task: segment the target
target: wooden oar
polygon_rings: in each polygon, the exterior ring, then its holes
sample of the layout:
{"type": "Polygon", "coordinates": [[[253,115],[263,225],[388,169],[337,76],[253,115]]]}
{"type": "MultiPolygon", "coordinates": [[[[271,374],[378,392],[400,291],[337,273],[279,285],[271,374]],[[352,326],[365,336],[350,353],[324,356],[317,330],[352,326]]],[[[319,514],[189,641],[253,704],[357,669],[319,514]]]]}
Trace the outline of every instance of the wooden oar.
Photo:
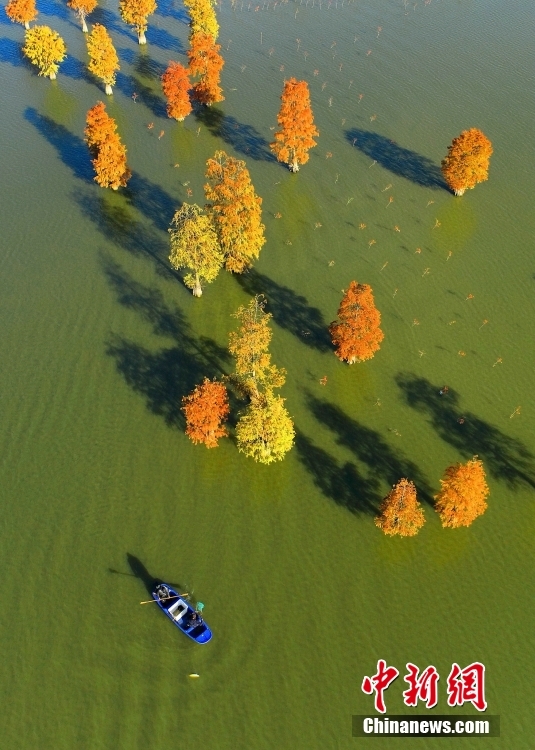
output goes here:
{"type": "MultiPolygon", "coordinates": [[[[179,598],[189,598],[190,596],[187,592],[186,593],[178,595],[169,596],[162,599],[159,601],[166,601],[170,599],[179,598]]],[[[140,604],[144,604],[153,603],[157,602],[159,600],[153,599],[149,600],[140,602],[140,604]]]]}

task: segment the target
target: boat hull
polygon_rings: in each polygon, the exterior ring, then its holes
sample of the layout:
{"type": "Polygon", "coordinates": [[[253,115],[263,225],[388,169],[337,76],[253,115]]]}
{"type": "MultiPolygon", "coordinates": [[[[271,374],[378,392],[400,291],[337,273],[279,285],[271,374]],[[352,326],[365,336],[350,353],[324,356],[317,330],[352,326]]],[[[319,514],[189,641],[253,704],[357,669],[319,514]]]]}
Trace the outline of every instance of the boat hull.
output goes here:
{"type": "Polygon", "coordinates": [[[190,639],[202,645],[208,643],[212,637],[212,632],[206,623],[202,618],[200,623],[194,624],[190,623],[191,618],[195,613],[195,609],[168,584],[163,583],[153,590],[152,595],[153,598],[167,617],[172,621],[174,625],[186,635],[190,639]],[[162,598],[158,592],[159,588],[161,592],[161,586],[165,586],[168,592],[167,598],[162,598]]]}

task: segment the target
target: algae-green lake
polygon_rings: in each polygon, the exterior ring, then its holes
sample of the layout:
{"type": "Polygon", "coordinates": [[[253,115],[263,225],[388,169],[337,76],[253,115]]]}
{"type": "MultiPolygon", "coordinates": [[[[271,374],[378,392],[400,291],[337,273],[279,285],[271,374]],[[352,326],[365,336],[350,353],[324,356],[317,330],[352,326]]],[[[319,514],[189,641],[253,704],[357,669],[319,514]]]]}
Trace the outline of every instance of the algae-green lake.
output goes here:
{"type": "MultiPolygon", "coordinates": [[[[37,76],[20,54],[24,29],[2,16],[0,47],[1,76],[0,405],[2,510],[0,532],[2,748],[9,750],[127,750],[193,746],[216,750],[399,747],[397,740],[351,738],[351,715],[373,712],[373,701],[360,687],[381,657],[404,673],[408,661],[440,672],[438,713],[477,713],[471,705],[447,710],[445,684],[451,665],[484,662],[488,713],[501,715],[501,737],[484,740],[485,748],[533,749],[535,725],[531,708],[535,579],[533,569],[535,460],[534,337],[534,10],[530,0],[510,4],[469,0],[240,3],[219,6],[225,102],[178,123],[167,119],[158,78],[170,58],[185,62],[187,16],[181,3],[164,1],[150,23],[145,50],[119,19],[117,2],[104,2],[89,20],[106,24],[119,51],[122,70],[107,109],[116,118],[134,175],[127,189],[114,193],[96,187],[83,137],[85,112],[105,94],[86,72],[85,40],[72,13],[59,1],[38,2],[40,19],[63,35],[69,51],[54,83],[37,76]],[[179,399],[204,377],[230,371],[226,348],[234,310],[257,292],[265,293],[273,320],[272,360],[289,372],[282,394],[298,430],[297,444],[282,463],[263,467],[244,457],[229,439],[210,452],[184,436],[179,399]],[[252,273],[237,278],[223,272],[197,301],[169,268],[167,228],[174,211],[187,198],[203,204],[204,162],[219,148],[246,160],[263,205],[267,242],[252,273]],[[373,361],[349,367],[335,358],[325,332],[351,279],[372,285],[386,338],[373,361]],[[309,162],[295,176],[272,159],[269,148],[285,76],[307,79],[320,136],[309,162]],[[476,455],[483,459],[491,491],[488,511],[468,529],[443,530],[431,503],[446,465],[476,455]],[[444,189],[438,166],[452,138],[470,126],[481,128],[495,146],[488,180],[458,199],[444,189]],[[151,576],[184,586],[202,601],[215,638],[202,648],[186,640],[153,606],[141,606],[151,576]],[[417,480],[428,522],[414,539],[387,539],[373,524],[377,504],[401,475],[417,480]]],[[[386,694],[388,713],[427,712],[403,707],[401,676],[386,694]]],[[[480,747],[478,738],[457,738],[456,748],[480,747]]],[[[419,739],[421,748],[441,748],[440,739],[419,739]]]]}

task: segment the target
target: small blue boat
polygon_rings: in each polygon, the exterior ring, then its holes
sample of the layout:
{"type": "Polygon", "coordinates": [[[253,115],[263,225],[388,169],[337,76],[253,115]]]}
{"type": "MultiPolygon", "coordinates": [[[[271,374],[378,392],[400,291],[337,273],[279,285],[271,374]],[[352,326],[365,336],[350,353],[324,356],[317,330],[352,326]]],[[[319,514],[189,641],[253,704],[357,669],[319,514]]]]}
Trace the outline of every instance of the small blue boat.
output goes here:
{"type": "Polygon", "coordinates": [[[158,604],[162,610],[183,633],[196,642],[203,645],[212,639],[212,633],[200,614],[179,594],[168,584],[161,583],[157,585],[152,593],[153,598],[158,604]]]}

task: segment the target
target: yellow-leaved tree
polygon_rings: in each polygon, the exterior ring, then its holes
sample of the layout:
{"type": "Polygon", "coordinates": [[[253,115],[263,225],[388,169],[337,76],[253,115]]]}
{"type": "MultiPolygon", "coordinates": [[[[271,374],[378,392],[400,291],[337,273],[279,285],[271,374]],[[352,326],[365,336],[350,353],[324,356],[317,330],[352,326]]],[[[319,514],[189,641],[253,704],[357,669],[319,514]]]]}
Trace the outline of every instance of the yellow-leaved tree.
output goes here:
{"type": "Polygon", "coordinates": [[[68,0],[67,5],[74,10],[81,23],[83,33],[88,33],[88,29],[86,21],[87,16],[97,7],[97,0],[68,0]]]}
{"type": "Polygon", "coordinates": [[[190,25],[192,34],[202,32],[209,35],[216,41],[219,33],[219,26],[214,8],[211,0],[184,0],[184,5],[188,10],[190,17],[190,25]]]}
{"type": "Polygon", "coordinates": [[[56,79],[56,75],[59,68],[59,64],[66,57],[66,46],[60,35],[47,26],[36,26],[26,31],[25,36],[25,43],[22,50],[24,54],[39,70],[38,75],[48,77],[52,80],[56,79]]]}
{"type": "Polygon", "coordinates": [[[140,45],[146,44],[146,37],[145,33],[148,26],[148,16],[153,14],[157,7],[155,0],[119,0],[119,10],[121,17],[126,24],[131,25],[135,27],[138,35],[138,41],[140,45]]]}
{"type": "Polygon", "coordinates": [[[34,20],[38,16],[35,0],[10,0],[5,7],[6,14],[12,22],[21,23],[28,31],[30,28],[30,22],[34,20]]]}
{"type": "Polygon", "coordinates": [[[488,180],[489,159],[493,152],[491,141],[478,128],[472,128],[461,132],[459,136],[453,139],[452,143],[448,148],[448,154],[441,164],[444,177],[451,190],[458,196],[462,196],[467,189],[473,189],[477,183],[488,180]]]}
{"type": "Polygon", "coordinates": [[[475,456],[465,464],[456,464],[447,468],[444,477],[441,481],[441,490],[435,497],[436,501],[435,508],[440,516],[443,527],[456,528],[460,526],[468,526],[488,508],[486,499],[490,492],[486,479],[483,462],[475,456]]]}
{"type": "Polygon", "coordinates": [[[176,269],[186,268],[190,270],[184,278],[185,285],[191,289],[194,296],[198,297],[202,296],[202,284],[214,281],[218,274],[223,262],[223,256],[212,221],[209,216],[205,215],[199,205],[183,203],[181,207],[175,214],[171,223],[170,234],[171,252],[169,258],[171,265],[176,269]]]}
{"type": "Polygon", "coordinates": [[[258,462],[266,464],[283,459],[286,453],[292,448],[295,435],[293,422],[284,405],[284,399],[268,390],[267,392],[251,402],[249,406],[245,409],[236,426],[236,438],[239,451],[258,462]]]}
{"type": "Polygon", "coordinates": [[[118,56],[110,36],[105,27],[99,24],[95,24],[87,38],[87,47],[90,60],[88,69],[91,73],[104,82],[105,86],[105,93],[110,96],[113,93],[112,88],[116,81],[116,72],[120,69],[118,56]]]}
{"type": "Polygon", "coordinates": [[[314,138],[320,134],[314,123],[309,91],[307,82],[291,78],[284,83],[284,88],[281,97],[281,107],[277,117],[277,121],[280,128],[274,135],[275,140],[270,146],[278,161],[288,164],[290,171],[295,172],[299,171],[299,165],[307,162],[309,158],[308,151],[317,144],[314,138]]]}
{"type": "Polygon", "coordinates": [[[375,523],[386,535],[415,536],[426,521],[423,510],[417,499],[416,489],[414,483],[402,477],[394,486],[381,505],[380,515],[375,519],[375,523]]]}
{"type": "Polygon", "coordinates": [[[231,272],[241,273],[252,266],[253,261],[258,258],[260,250],[265,243],[264,230],[261,211],[262,199],[256,195],[248,170],[244,161],[229,156],[223,151],[217,151],[213,158],[207,160],[206,178],[210,181],[204,186],[206,199],[211,202],[206,207],[212,217],[218,234],[220,244],[225,256],[225,268],[231,272]]]}

